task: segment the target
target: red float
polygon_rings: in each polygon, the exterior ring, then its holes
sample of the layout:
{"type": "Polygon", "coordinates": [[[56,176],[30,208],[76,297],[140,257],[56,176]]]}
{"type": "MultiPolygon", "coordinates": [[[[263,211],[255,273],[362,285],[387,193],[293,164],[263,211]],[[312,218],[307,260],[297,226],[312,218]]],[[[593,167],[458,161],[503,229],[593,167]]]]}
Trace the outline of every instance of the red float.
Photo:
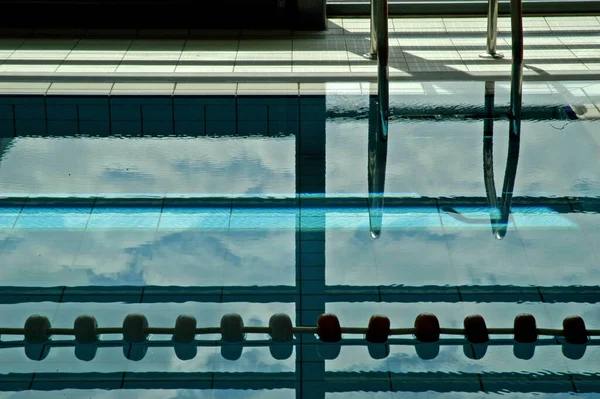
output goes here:
{"type": "Polygon", "coordinates": [[[587,332],[584,320],[579,316],[568,316],[563,321],[563,328],[565,339],[568,343],[575,344],[584,344],[588,342],[587,332]]]}
{"type": "Polygon", "coordinates": [[[332,314],[323,314],[319,316],[317,321],[318,333],[320,339],[324,342],[339,342],[341,339],[341,327],[338,319],[336,315],[332,314]]]}
{"type": "Polygon", "coordinates": [[[480,315],[470,315],[472,316],[467,316],[464,320],[465,335],[467,340],[471,343],[480,344],[485,343],[489,341],[489,336],[486,324],[484,318],[480,315]]]}
{"type": "Polygon", "coordinates": [[[514,338],[516,342],[523,343],[533,343],[537,341],[537,329],[536,320],[534,316],[530,314],[521,314],[516,316],[514,322],[514,338]]]}
{"type": "Polygon", "coordinates": [[[366,341],[373,343],[383,343],[387,342],[390,331],[390,321],[388,317],[381,315],[374,315],[369,319],[368,330],[366,336],[366,341]]]}
{"type": "Polygon", "coordinates": [[[416,331],[415,335],[418,340],[422,342],[435,342],[439,340],[440,334],[440,326],[438,318],[434,314],[428,313],[420,313],[415,320],[414,327],[416,331]]]}

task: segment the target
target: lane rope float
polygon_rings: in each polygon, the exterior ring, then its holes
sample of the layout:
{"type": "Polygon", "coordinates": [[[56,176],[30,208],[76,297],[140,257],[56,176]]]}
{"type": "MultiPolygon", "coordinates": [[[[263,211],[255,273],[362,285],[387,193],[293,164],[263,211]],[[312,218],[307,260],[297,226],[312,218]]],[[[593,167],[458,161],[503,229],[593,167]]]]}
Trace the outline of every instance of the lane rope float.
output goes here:
{"type": "MultiPolygon", "coordinates": [[[[267,327],[255,326],[245,326],[242,317],[236,313],[222,315],[219,327],[198,327],[196,317],[189,315],[180,315],[176,320],[174,327],[151,327],[145,315],[134,313],[126,316],[121,327],[99,327],[96,318],[90,315],[82,315],[76,318],[72,328],[52,328],[49,318],[42,315],[32,315],[27,319],[23,328],[0,328],[0,335],[22,335],[25,348],[43,345],[49,347],[60,342],[63,347],[68,341],[51,341],[52,336],[74,336],[74,346],[90,345],[98,347],[106,346],[108,341],[100,341],[100,336],[121,334],[123,339],[111,342],[128,345],[145,344],[146,349],[152,345],[148,339],[150,335],[172,335],[172,344],[176,349],[185,346],[200,346],[196,336],[221,334],[221,342],[212,340],[215,344],[224,347],[235,345],[240,348],[253,345],[253,341],[246,341],[247,334],[268,334],[273,347],[289,344],[292,349],[287,351],[290,355],[296,342],[294,336],[305,334],[317,335],[323,349],[329,345],[333,350],[326,358],[336,358],[341,346],[347,344],[348,340],[343,340],[342,335],[362,335],[372,357],[382,358],[382,354],[373,353],[377,344],[400,344],[396,337],[413,336],[417,342],[404,340],[403,345],[414,345],[420,357],[427,359],[436,358],[439,345],[464,344],[466,356],[476,359],[483,357],[486,346],[497,344],[490,340],[490,335],[513,335],[516,356],[523,359],[531,358],[539,336],[549,336],[555,340],[549,343],[563,344],[563,353],[570,358],[580,358],[584,353],[590,337],[600,336],[600,330],[587,329],[584,320],[579,316],[569,316],[563,320],[562,329],[538,328],[535,318],[532,314],[520,314],[515,317],[513,328],[488,328],[482,315],[470,315],[464,319],[463,328],[442,328],[436,315],[429,313],[421,313],[416,317],[413,327],[392,328],[389,318],[383,315],[372,315],[367,327],[342,327],[336,314],[327,313],[319,316],[316,327],[294,326],[290,317],[283,313],[273,314],[267,327]],[[464,336],[464,341],[450,343],[440,337],[443,336],[464,336]]],[[[277,358],[285,358],[283,352],[275,354],[271,353],[277,358]]],[[[7,341],[0,341],[3,346],[15,346],[7,341]]],[[[41,354],[37,360],[46,357],[41,354]]],[[[190,352],[183,357],[189,358],[190,352]]]]}

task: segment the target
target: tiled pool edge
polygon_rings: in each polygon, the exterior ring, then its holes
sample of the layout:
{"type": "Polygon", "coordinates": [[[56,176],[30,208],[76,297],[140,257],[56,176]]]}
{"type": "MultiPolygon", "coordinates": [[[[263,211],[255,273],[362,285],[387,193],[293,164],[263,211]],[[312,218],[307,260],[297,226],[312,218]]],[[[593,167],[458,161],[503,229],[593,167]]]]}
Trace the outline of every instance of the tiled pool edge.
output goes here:
{"type": "MultiPolygon", "coordinates": [[[[377,82],[377,72],[305,73],[178,73],[163,73],[159,72],[149,73],[142,72],[134,73],[68,73],[60,72],[38,73],[28,73],[10,72],[0,74],[0,83],[40,83],[49,82],[72,83],[134,83],[157,84],[196,83],[277,83],[293,84],[310,83],[343,82],[377,82]]],[[[510,81],[511,76],[510,71],[498,71],[488,72],[451,70],[447,71],[415,72],[400,72],[391,70],[389,74],[391,81],[404,82],[443,81],[510,81]]],[[[583,80],[588,81],[600,80],[600,70],[578,71],[535,71],[524,69],[524,81],[564,81],[583,80]]]]}

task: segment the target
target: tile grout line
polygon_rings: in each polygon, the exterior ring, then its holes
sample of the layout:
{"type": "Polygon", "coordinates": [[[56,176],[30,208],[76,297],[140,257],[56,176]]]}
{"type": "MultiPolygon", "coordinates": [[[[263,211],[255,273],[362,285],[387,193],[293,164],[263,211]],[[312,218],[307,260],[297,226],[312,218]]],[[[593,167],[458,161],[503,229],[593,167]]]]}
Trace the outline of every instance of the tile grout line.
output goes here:
{"type": "Polygon", "coordinates": [[[439,218],[441,228],[444,238],[446,249],[448,253],[448,259],[450,263],[450,266],[452,269],[454,279],[454,283],[456,286],[459,302],[463,303],[462,302],[462,295],[460,290],[460,286],[456,272],[453,259],[452,258],[452,253],[446,235],[445,227],[444,225],[440,207],[439,198],[436,198],[435,200],[438,218],[439,218]]]}
{"type": "Polygon", "coordinates": [[[159,217],[157,223],[156,230],[155,228],[155,233],[158,233],[159,231],[161,221],[167,199],[166,198],[166,194],[162,199],[160,212],[159,213],[159,217]]]}
{"type": "Polygon", "coordinates": [[[86,234],[90,219],[91,219],[92,214],[95,204],[96,204],[97,196],[95,196],[92,202],[88,216],[84,227],[83,228],[83,232],[82,236],[79,241],[73,259],[71,263],[71,267],[74,267],[77,259],[78,258],[81,247],[86,234]]]}
{"type": "Polygon", "coordinates": [[[220,303],[222,304],[224,292],[224,287],[225,273],[229,252],[230,241],[231,231],[231,221],[233,216],[232,211],[233,213],[233,202],[234,200],[230,198],[229,201],[229,214],[227,232],[227,242],[224,262],[223,265],[223,272],[222,277],[221,290],[220,303]]]}
{"type": "Polygon", "coordinates": [[[25,207],[26,204],[29,197],[26,197],[22,204],[13,224],[9,232],[8,238],[9,237],[12,235],[12,234],[15,228],[19,218],[20,217],[22,212],[25,207]]]}

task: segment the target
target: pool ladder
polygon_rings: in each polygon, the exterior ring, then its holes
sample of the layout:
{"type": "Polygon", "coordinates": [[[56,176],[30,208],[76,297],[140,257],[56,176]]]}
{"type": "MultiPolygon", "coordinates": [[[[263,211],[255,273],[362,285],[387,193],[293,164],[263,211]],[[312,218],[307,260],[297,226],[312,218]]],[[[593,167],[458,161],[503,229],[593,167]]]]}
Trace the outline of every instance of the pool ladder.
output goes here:
{"type": "MultiPolygon", "coordinates": [[[[387,124],[389,117],[389,53],[388,20],[388,0],[371,0],[370,33],[370,53],[366,54],[367,58],[378,61],[378,73],[377,77],[378,99],[383,126],[382,136],[387,139],[387,124]]],[[[520,119],[521,112],[523,70],[523,33],[522,0],[510,0],[512,55],[511,82],[510,111],[511,120],[520,119]]],[[[487,31],[486,52],[480,55],[486,58],[499,59],[505,57],[496,51],[498,24],[498,0],[488,0],[487,31]]],[[[515,133],[519,135],[519,130],[515,128],[515,133]]]]}
{"type": "MultiPolygon", "coordinates": [[[[376,239],[381,235],[384,200],[384,192],[387,157],[387,142],[389,113],[389,59],[388,0],[371,0],[370,51],[365,57],[378,61],[377,88],[377,96],[370,96],[370,103],[368,157],[368,204],[371,236],[376,239]]],[[[512,53],[510,106],[508,114],[509,120],[509,150],[502,194],[499,204],[494,185],[492,151],[493,129],[493,116],[484,121],[484,178],[488,200],[491,212],[490,219],[494,236],[498,239],[505,238],[515,180],[519,154],[522,105],[522,87],[524,62],[522,0],[510,0],[512,53]]],[[[504,56],[496,51],[498,23],[498,0],[488,0],[488,15],[486,53],[480,55],[485,58],[500,59],[504,56]]],[[[490,117],[494,115],[493,99],[495,92],[495,82],[486,82],[486,109],[490,117]]]]}

